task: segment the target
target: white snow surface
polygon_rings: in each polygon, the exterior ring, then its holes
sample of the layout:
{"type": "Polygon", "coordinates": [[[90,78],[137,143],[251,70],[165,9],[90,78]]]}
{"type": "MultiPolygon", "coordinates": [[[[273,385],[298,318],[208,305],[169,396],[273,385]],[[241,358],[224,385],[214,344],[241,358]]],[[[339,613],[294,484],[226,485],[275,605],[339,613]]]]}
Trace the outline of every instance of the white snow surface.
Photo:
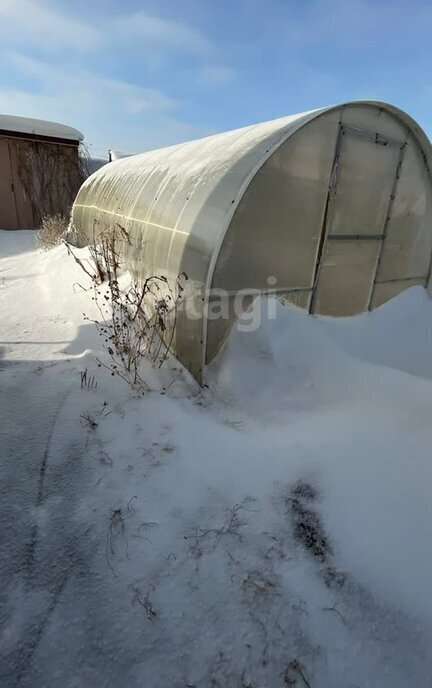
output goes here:
{"type": "Polygon", "coordinates": [[[160,371],[148,364],[144,373],[153,391],[142,396],[131,391],[122,380],[97,367],[95,356],[106,357],[95,327],[82,318],[96,313],[84,274],[62,246],[44,254],[35,248],[33,232],[0,232],[0,374],[2,401],[0,427],[0,685],[34,688],[273,688],[289,686],[322,688],[424,688],[432,685],[432,422],[432,304],[423,288],[413,288],[371,314],[340,320],[311,317],[263,298],[237,327],[209,372],[209,388],[202,391],[173,358],[160,371]],[[80,388],[81,371],[96,377],[97,388],[80,388]],[[261,325],[254,333],[243,330],[261,309],[261,325]],[[90,414],[98,424],[91,428],[81,416],[90,414]]]}

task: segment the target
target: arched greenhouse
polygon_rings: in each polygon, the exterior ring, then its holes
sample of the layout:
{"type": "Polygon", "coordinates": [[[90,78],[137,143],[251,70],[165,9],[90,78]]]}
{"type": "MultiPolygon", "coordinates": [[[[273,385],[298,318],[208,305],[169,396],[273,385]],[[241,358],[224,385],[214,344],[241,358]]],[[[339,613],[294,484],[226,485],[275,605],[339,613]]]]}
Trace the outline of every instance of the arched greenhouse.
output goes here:
{"type": "Polygon", "coordinates": [[[179,306],[173,343],[174,353],[202,384],[206,365],[214,358],[233,322],[232,309],[229,318],[207,318],[215,295],[223,291],[231,301],[243,289],[276,294],[311,313],[332,316],[348,316],[377,307],[412,285],[429,286],[432,251],[432,151],[428,137],[410,116],[393,106],[379,102],[353,102],[275,120],[122,159],[104,166],[87,179],[80,190],[73,208],[73,223],[78,232],[91,241],[95,222],[109,227],[119,223],[131,237],[128,260],[136,276],[163,275],[173,284],[180,273],[188,275],[188,295],[179,306]]]}

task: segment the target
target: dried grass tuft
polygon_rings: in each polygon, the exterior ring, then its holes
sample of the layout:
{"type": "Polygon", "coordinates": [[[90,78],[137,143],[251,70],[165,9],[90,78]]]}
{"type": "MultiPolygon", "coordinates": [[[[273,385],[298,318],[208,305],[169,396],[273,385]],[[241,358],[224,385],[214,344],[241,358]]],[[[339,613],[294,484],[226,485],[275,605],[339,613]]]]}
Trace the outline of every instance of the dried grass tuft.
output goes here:
{"type": "Polygon", "coordinates": [[[45,251],[52,249],[61,244],[65,238],[69,223],[69,216],[59,213],[49,216],[43,217],[41,227],[37,234],[37,241],[39,248],[45,251]]]}

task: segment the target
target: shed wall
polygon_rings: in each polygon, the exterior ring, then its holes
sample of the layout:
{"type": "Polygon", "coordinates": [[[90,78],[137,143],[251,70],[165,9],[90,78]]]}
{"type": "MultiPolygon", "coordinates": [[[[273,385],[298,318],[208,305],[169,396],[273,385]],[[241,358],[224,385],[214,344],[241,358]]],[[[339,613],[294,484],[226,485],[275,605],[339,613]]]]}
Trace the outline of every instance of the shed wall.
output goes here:
{"type": "Polygon", "coordinates": [[[82,182],[78,154],[78,142],[58,142],[28,139],[24,134],[11,135],[0,136],[0,227],[7,229],[35,228],[39,226],[43,216],[69,212],[82,182]]]}

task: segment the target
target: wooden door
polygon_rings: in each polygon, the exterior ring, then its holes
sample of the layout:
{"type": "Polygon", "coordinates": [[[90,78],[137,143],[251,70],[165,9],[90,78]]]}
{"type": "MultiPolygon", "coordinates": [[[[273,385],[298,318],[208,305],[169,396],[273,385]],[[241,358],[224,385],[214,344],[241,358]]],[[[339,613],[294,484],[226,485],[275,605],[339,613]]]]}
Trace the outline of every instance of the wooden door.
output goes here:
{"type": "Polygon", "coordinates": [[[368,309],[370,302],[386,226],[389,216],[398,170],[403,152],[403,144],[375,133],[343,126],[340,132],[330,185],[328,206],[325,225],[325,234],[311,307],[313,313],[342,316],[356,314],[368,309]]]}
{"type": "Polygon", "coordinates": [[[0,137],[0,229],[18,229],[18,222],[14,188],[11,165],[8,139],[0,137]]]}

